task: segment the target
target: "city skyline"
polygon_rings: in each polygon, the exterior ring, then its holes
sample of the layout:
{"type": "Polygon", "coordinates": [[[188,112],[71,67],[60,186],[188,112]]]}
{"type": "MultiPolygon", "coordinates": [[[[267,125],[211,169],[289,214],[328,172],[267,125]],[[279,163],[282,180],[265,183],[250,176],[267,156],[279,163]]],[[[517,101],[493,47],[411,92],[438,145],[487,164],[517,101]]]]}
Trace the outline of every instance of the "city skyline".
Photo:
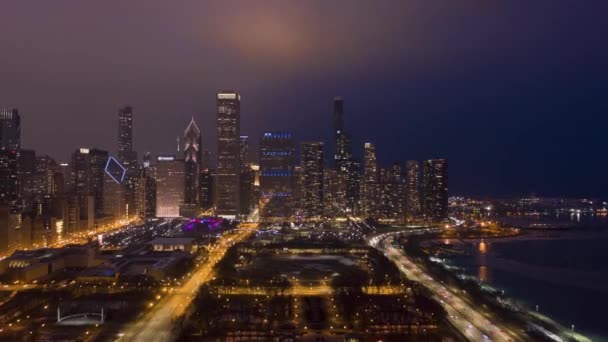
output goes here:
{"type": "Polygon", "coordinates": [[[298,131],[297,139],[326,141],[333,150],[331,125],[319,129],[317,122],[330,120],[332,96],[343,96],[356,155],[361,157],[363,142],[375,142],[380,164],[445,156],[452,161],[453,193],[494,196],[528,194],[571,196],[605,196],[608,180],[601,175],[607,164],[602,160],[588,170],[582,166],[602,152],[606,107],[603,88],[608,50],[603,43],[605,2],[594,2],[587,6],[571,6],[561,2],[432,4],[427,1],[387,2],[385,6],[337,2],[331,6],[313,1],[293,6],[279,2],[262,5],[240,1],[233,11],[217,2],[186,2],[178,6],[161,3],[142,14],[134,4],[121,4],[117,15],[111,1],[89,7],[64,0],[57,5],[37,4],[41,10],[32,12],[32,4],[10,4],[0,15],[7,30],[0,30],[0,39],[11,52],[0,57],[0,106],[17,107],[23,115],[24,146],[63,161],[67,152],[81,145],[110,150],[116,140],[114,114],[119,106],[132,105],[140,120],[134,127],[135,150],[172,153],[175,138],[193,115],[203,134],[203,145],[214,151],[215,91],[234,86],[243,96],[242,131],[254,137],[266,130],[298,131]],[[217,20],[237,23],[228,30],[218,30],[217,20]],[[126,20],[140,23],[131,27],[122,27],[126,20]],[[564,177],[573,177],[579,182],[563,182],[564,177]],[[318,29],[309,26],[310,21],[318,24],[318,29]]]}
{"type": "Polygon", "coordinates": [[[550,341],[575,342],[608,341],[605,319],[608,283],[608,186],[606,150],[608,55],[606,16],[608,1],[537,0],[533,2],[393,0],[373,1],[333,0],[186,0],[175,2],[144,0],[90,2],[57,0],[7,3],[0,12],[0,268],[0,341],[272,341],[277,342],[486,341],[503,342],[550,341]]]}

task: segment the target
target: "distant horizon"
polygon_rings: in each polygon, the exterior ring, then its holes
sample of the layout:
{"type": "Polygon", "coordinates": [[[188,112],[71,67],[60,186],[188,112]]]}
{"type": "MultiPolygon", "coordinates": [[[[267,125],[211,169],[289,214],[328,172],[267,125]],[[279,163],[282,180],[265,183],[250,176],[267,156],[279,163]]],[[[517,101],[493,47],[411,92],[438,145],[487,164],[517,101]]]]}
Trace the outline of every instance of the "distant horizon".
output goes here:
{"type": "Polygon", "coordinates": [[[215,153],[215,92],[231,88],[243,95],[241,132],[250,136],[253,149],[262,131],[278,129],[294,131],[298,140],[325,140],[327,155],[332,149],[331,101],[337,95],[345,100],[345,125],[352,138],[355,155],[360,156],[365,141],[375,142],[379,163],[389,165],[396,160],[421,160],[439,157],[450,159],[450,187],[453,193],[483,193],[499,195],[538,193],[608,197],[605,129],[608,125],[605,81],[608,77],[605,14],[608,10],[607,2],[595,2],[582,6],[543,0],[532,3],[484,2],[442,4],[420,0],[384,2],[382,6],[373,3],[344,1],[298,3],[276,1],[262,4],[236,0],[231,7],[222,2],[185,1],[177,5],[155,0],[146,1],[146,12],[139,4],[110,1],[92,4],[61,0],[51,2],[11,3],[0,14],[0,37],[6,53],[0,54],[0,108],[17,107],[23,118],[22,146],[63,161],[80,145],[116,150],[116,114],[119,107],[129,104],[134,108],[134,150],[166,153],[175,150],[176,139],[193,115],[203,134],[203,147],[215,153]]]}

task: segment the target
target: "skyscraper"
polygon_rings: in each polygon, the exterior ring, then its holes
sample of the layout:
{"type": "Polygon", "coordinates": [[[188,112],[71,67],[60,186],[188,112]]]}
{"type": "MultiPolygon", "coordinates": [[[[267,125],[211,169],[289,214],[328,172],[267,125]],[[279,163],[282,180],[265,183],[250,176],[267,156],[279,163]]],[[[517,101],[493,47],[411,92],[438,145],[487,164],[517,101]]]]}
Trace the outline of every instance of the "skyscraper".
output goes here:
{"type": "Polygon", "coordinates": [[[108,151],[97,149],[92,149],[89,151],[90,169],[90,188],[91,192],[90,194],[94,196],[94,209],[96,219],[105,215],[104,207],[104,187],[105,169],[109,156],[108,151]]]}
{"type": "Polygon", "coordinates": [[[419,162],[415,160],[409,160],[406,164],[406,210],[406,216],[408,220],[418,217],[421,213],[420,194],[420,182],[419,178],[420,172],[419,162]]]}
{"type": "Polygon", "coordinates": [[[295,142],[292,133],[288,132],[264,132],[260,140],[260,186],[262,206],[261,217],[268,219],[284,219],[290,217],[293,213],[293,196],[295,157],[295,142]]]}
{"type": "Polygon", "coordinates": [[[185,170],[185,165],[183,160],[176,159],[175,156],[158,156],[155,168],[156,190],[156,217],[180,217],[179,213],[180,207],[184,202],[185,170]]]}
{"type": "Polygon", "coordinates": [[[11,208],[17,208],[19,198],[18,156],[19,152],[15,150],[0,150],[0,205],[6,205],[11,208]]]}
{"type": "Polygon", "coordinates": [[[368,142],[364,144],[364,159],[363,190],[363,212],[366,217],[375,217],[377,213],[377,201],[379,194],[378,169],[375,151],[375,147],[372,143],[368,142]]]}
{"type": "Polygon", "coordinates": [[[359,208],[359,174],[360,162],[352,158],[352,144],[350,136],[346,133],[344,122],[344,100],[340,97],[335,97],[333,107],[335,148],[334,157],[337,174],[337,176],[342,179],[338,181],[339,187],[336,189],[337,193],[333,194],[334,202],[337,206],[338,214],[345,215],[351,215],[359,208]]]}
{"type": "Polygon", "coordinates": [[[217,94],[217,105],[218,109],[217,122],[218,155],[217,164],[217,185],[216,206],[218,215],[234,217],[238,214],[240,185],[239,187],[240,169],[241,165],[240,156],[240,95],[232,91],[222,91],[217,94]]]}
{"type": "Polygon", "coordinates": [[[422,205],[424,214],[427,220],[440,221],[447,218],[448,210],[448,161],[445,159],[433,159],[431,160],[425,160],[423,168],[423,200],[422,205]]]}
{"type": "Polygon", "coordinates": [[[20,146],[21,126],[20,117],[17,109],[0,109],[0,204],[4,204],[8,206],[12,209],[16,209],[19,201],[19,160],[20,146]]]}
{"type": "Polygon", "coordinates": [[[79,207],[80,219],[82,221],[86,221],[86,225],[81,225],[76,229],[85,229],[93,226],[94,222],[95,208],[95,192],[93,178],[93,173],[91,159],[90,149],[86,148],[78,148],[72,155],[72,168],[73,190],[79,207]]]}
{"type": "Polygon", "coordinates": [[[200,130],[192,118],[184,133],[183,140],[183,149],[185,168],[185,182],[184,203],[191,205],[198,205],[198,177],[200,165],[202,157],[202,145],[201,132],[200,130]]]}
{"type": "Polygon", "coordinates": [[[352,149],[350,137],[348,135],[345,131],[344,122],[344,100],[340,97],[335,97],[334,100],[334,126],[335,148],[334,158],[335,160],[337,169],[341,169],[339,168],[342,167],[342,163],[351,158],[352,154],[352,149]]]}
{"type": "Polygon", "coordinates": [[[131,169],[135,167],[137,162],[137,158],[135,153],[133,150],[133,112],[131,106],[127,106],[119,109],[118,114],[119,123],[118,124],[118,159],[127,169],[131,169]]]}
{"type": "Polygon", "coordinates": [[[0,150],[12,150],[17,151],[20,149],[21,127],[21,121],[20,116],[17,109],[13,108],[14,109],[0,109],[0,150]]]}
{"type": "Polygon", "coordinates": [[[241,168],[244,169],[248,167],[247,165],[250,161],[249,160],[249,141],[248,136],[240,136],[239,149],[241,168]]]}
{"type": "Polygon", "coordinates": [[[322,142],[303,142],[301,145],[302,182],[303,208],[303,215],[307,218],[320,218],[323,213],[323,180],[324,164],[323,166],[324,155],[323,151],[324,145],[322,142]]]}

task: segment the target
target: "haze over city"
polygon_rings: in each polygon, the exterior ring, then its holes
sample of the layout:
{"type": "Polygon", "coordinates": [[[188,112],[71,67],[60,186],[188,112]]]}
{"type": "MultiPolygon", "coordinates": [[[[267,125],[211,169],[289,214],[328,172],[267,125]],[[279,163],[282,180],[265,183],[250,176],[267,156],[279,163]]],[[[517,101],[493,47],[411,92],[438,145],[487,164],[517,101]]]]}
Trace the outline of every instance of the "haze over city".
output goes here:
{"type": "Polygon", "coordinates": [[[605,315],[608,302],[608,186],[606,150],[608,51],[605,1],[468,1],[448,2],[420,0],[386,1],[102,1],[56,0],[6,3],[0,6],[0,324],[0,341],[168,341],[379,342],[422,341],[575,342],[608,341],[605,315]]]}
{"type": "MultiPolygon", "coordinates": [[[[299,140],[331,138],[331,101],[334,96],[344,96],[351,130],[357,146],[372,140],[382,149],[378,157],[385,164],[397,160],[444,156],[453,159],[453,193],[479,195],[606,195],[605,160],[596,156],[604,151],[603,128],[606,124],[603,78],[608,74],[604,19],[607,3],[593,0],[583,6],[563,1],[507,2],[469,1],[451,3],[422,1],[386,1],[381,4],[359,1],[263,1],[181,1],[178,5],[161,1],[108,1],[93,3],[61,0],[50,2],[15,2],[2,5],[0,41],[6,52],[0,56],[0,104],[19,108],[23,112],[24,146],[65,161],[74,146],[97,146],[111,150],[115,136],[113,115],[120,106],[131,105],[137,114],[135,150],[170,153],[175,149],[175,138],[193,115],[201,125],[204,145],[215,151],[214,94],[219,89],[237,89],[243,96],[242,133],[257,137],[266,129],[296,129],[299,140]],[[565,177],[577,180],[576,184],[562,181],[565,177]],[[47,138],[56,131],[64,134],[47,138]]],[[[355,148],[355,154],[362,157],[362,147],[355,148]]]]}

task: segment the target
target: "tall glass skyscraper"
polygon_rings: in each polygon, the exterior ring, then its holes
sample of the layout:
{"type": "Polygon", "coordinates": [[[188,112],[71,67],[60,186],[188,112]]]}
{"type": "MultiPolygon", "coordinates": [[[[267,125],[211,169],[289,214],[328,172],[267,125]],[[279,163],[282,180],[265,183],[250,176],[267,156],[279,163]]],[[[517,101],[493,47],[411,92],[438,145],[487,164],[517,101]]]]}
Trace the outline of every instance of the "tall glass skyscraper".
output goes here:
{"type": "Polygon", "coordinates": [[[217,146],[218,150],[217,163],[217,189],[216,204],[217,214],[230,217],[238,215],[238,209],[240,202],[239,194],[240,188],[239,184],[241,163],[240,158],[240,102],[241,98],[239,94],[233,91],[222,91],[217,94],[217,106],[218,110],[217,119],[217,146]]]}

